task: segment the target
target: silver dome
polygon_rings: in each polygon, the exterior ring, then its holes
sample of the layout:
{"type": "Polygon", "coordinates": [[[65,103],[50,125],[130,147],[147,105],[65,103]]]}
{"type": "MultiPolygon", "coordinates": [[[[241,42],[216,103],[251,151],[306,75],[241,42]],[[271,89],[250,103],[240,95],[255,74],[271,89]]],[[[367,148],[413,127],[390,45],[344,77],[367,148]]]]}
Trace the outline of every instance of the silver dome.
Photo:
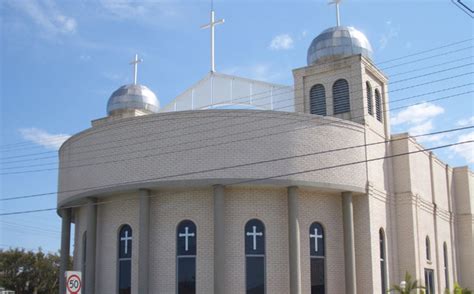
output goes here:
{"type": "Polygon", "coordinates": [[[364,34],[352,27],[336,26],[325,30],[314,39],[308,49],[307,60],[308,65],[311,65],[321,60],[324,60],[333,57],[345,57],[359,54],[372,60],[372,48],[368,40],[364,34]]]}
{"type": "Polygon", "coordinates": [[[113,92],[108,101],[107,108],[107,112],[110,116],[114,111],[121,110],[138,110],[147,111],[153,113],[158,112],[159,108],[159,102],[156,96],[150,89],[145,86],[137,84],[132,84],[128,85],[125,85],[113,92]]]}

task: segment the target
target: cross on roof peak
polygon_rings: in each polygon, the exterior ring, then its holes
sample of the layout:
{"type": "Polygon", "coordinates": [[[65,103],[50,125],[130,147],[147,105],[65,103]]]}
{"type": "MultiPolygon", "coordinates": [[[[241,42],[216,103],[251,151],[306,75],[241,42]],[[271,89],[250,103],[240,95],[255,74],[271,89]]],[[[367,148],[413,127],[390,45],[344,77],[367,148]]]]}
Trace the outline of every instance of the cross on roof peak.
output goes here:
{"type": "Polygon", "coordinates": [[[142,61],[144,60],[140,58],[139,60],[138,55],[139,54],[135,54],[134,60],[132,60],[129,64],[133,65],[134,81],[134,85],[138,84],[137,83],[137,79],[138,63],[144,62],[142,61]]]}
{"type": "Polygon", "coordinates": [[[205,29],[210,28],[211,36],[211,57],[210,55],[211,61],[211,73],[215,72],[215,63],[214,56],[215,51],[214,47],[215,39],[215,28],[213,28],[217,25],[222,24],[226,21],[222,19],[216,21],[215,18],[215,13],[213,7],[213,2],[211,2],[210,23],[201,26],[201,29],[205,29]]]}
{"type": "Polygon", "coordinates": [[[342,1],[343,0],[330,0],[329,5],[335,5],[336,7],[336,16],[337,26],[340,26],[340,17],[339,6],[342,1]]]}

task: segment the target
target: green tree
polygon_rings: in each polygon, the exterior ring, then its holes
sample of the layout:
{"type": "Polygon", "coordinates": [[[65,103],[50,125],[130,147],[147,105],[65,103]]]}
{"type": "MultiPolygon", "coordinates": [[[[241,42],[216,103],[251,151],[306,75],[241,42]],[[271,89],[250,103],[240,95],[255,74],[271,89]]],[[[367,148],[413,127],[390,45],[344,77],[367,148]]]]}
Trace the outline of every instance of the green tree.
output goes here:
{"type": "Polygon", "coordinates": [[[472,291],[466,288],[463,288],[457,283],[454,284],[454,289],[453,293],[456,294],[472,294],[472,291]]]}
{"type": "MultiPolygon", "coordinates": [[[[0,250],[0,286],[14,291],[18,294],[30,293],[39,294],[47,294],[58,293],[59,281],[59,268],[60,258],[59,254],[43,253],[40,248],[39,252],[27,251],[21,249],[11,249],[7,250],[0,250]]],[[[73,263],[70,258],[70,265],[73,263]]]]}
{"type": "Polygon", "coordinates": [[[399,285],[393,285],[392,288],[387,291],[388,292],[393,292],[403,294],[411,294],[414,290],[416,294],[417,289],[424,289],[425,287],[421,285],[419,285],[417,280],[412,280],[412,279],[411,275],[407,272],[406,272],[404,281],[406,282],[404,289],[399,285]]]}

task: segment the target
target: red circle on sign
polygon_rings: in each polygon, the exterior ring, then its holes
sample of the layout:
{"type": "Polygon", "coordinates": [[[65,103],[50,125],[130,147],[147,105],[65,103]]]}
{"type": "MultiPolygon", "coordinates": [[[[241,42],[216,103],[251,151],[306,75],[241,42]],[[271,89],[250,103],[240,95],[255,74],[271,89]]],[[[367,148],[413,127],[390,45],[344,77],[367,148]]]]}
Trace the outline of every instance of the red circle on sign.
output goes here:
{"type": "Polygon", "coordinates": [[[79,276],[74,274],[69,277],[66,283],[67,290],[73,294],[78,294],[81,288],[81,281],[79,277],[79,276]],[[78,281],[78,288],[75,290],[71,289],[69,286],[69,281],[74,278],[78,281]]]}

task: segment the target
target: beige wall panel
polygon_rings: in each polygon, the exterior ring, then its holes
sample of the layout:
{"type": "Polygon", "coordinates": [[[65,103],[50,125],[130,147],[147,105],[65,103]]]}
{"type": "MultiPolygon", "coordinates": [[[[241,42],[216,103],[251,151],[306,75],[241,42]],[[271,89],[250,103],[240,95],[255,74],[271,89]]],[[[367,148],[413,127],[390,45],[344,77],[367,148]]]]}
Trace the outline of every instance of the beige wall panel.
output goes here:
{"type": "Polygon", "coordinates": [[[309,231],[310,225],[314,222],[318,222],[322,224],[325,234],[326,258],[325,262],[326,266],[326,277],[327,293],[344,293],[345,288],[344,277],[344,258],[343,235],[342,212],[342,201],[340,195],[327,195],[316,192],[300,190],[299,205],[301,248],[302,293],[310,293],[310,280],[309,231]]]}
{"type": "Polygon", "coordinates": [[[158,196],[151,198],[150,207],[150,262],[149,285],[150,293],[158,293],[152,289],[157,289],[159,293],[172,294],[176,293],[176,232],[178,224],[184,220],[191,220],[197,225],[197,258],[196,262],[197,270],[196,285],[197,289],[197,293],[213,293],[213,201],[212,189],[190,189],[186,191],[172,190],[152,192],[158,196]]]}

